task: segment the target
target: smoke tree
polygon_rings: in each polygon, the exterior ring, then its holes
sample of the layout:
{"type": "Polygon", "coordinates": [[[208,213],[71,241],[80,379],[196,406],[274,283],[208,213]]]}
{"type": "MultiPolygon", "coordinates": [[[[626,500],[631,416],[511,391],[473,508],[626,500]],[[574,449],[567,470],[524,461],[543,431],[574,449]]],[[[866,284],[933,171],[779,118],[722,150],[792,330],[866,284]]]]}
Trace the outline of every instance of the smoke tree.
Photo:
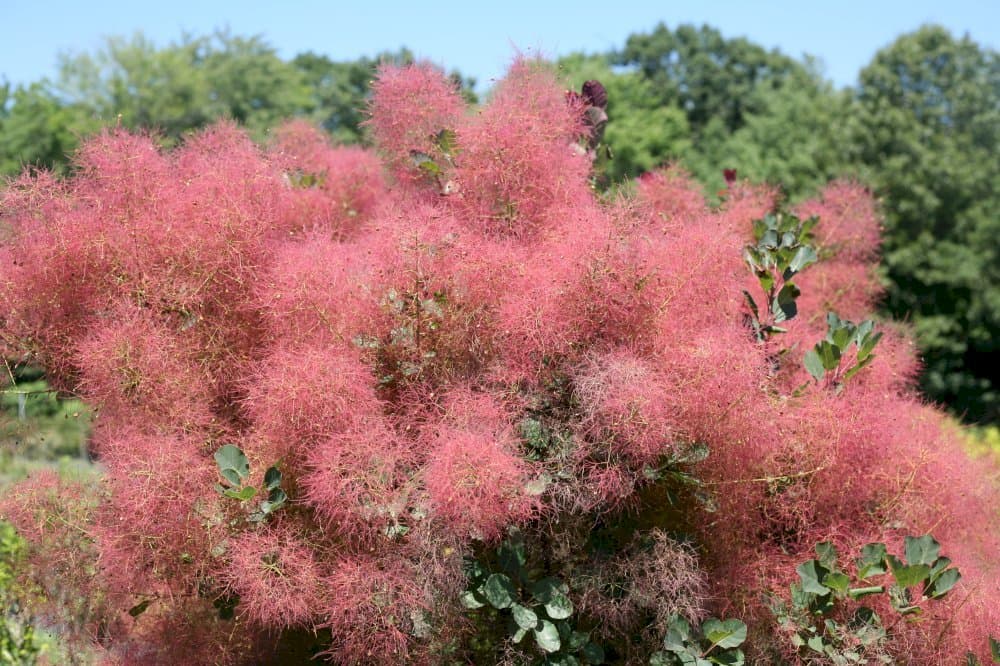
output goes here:
{"type": "Polygon", "coordinates": [[[767,237],[766,216],[778,209],[775,191],[732,182],[720,207],[710,209],[691,180],[674,168],[641,178],[634,196],[597,197],[591,187],[591,124],[601,95],[566,95],[545,64],[519,58],[483,108],[469,109],[452,81],[430,66],[384,67],[373,85],[370,124],[378,151],[331,147],[308,125],[288,124],[262,149],[232,125],[216,125],[166,153],[148,136],[109,131],[83,145],[69,179],[33,172],[11,182],[3,195],[0,298],[6,356],[44,365],[52,382],[99,408],[90,449],[105,472],[97,488],[38,473],[4,496],[0,511],[29,542],[28,566],[19,573],[40,616],[111,663],[290,663],[316,652],[336,663],[602,663],[672,663],[663,636],[677,636],[678,650],[734,654],[740,641],[749,661],[807,661],[766,600],[783,596],[818,542],[850,554],[875,541],[898,553],[906,536],[933,533],[962,578],[918,617],[893,623],[878,649],[912,663],[957,663],[968,649],[988,659],[988,633],[999,624],[997,490],[986,469],[968,460],[940,413],[912,392],[917,362],[906,331],[881,322],[875,352],[856,332],[880,293],[874,272],[880,222],[871,197],[858,185],[838,181],[788,215],[811,221],[791,243],[815,251],[817,264],[797,259],[790,275],[783,237],[767,237]],[[772,294],[743,253],[749,245],[775,254],[783,286],[772,294]],[[845,357],[819,375],[802,361],[826,336],[845,357]],[[755,335],[754,320],[776,329],[755,335]]]}

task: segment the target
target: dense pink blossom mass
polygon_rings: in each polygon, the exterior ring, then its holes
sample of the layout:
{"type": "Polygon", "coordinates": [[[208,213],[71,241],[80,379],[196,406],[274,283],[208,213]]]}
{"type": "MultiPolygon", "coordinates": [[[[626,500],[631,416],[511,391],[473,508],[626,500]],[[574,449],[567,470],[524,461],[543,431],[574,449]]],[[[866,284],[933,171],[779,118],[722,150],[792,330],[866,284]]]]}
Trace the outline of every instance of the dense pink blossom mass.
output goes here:
{"type": "Polygon", "coordinates": [[[632,194],[598,195],[591,184],[581,101],[567,97],[549,66],[520,58],[483,108],[469,109],[453,84],[431,66],[383,67],[373,87],[370,124],[375,150],[330,146],[319,131],[298,122],[286,125],[262,148],[231,124],[216,125],[169,151],[158,148],[155,137],[110,131],[86,142],[68,179],[32,172],[10,183],[0,201],[0,312],[6,356],[42,364],[57,387],[80,395],[100,410],[89,447],[104,471],[97,488],[40,473],[15,487],[0,503],[0,512],[31,544],[25,575],[42,585],[38,613],[113,664],[252,663],[269,655],[279,632],[327,630],[327,656],[336,663],[444,663],[449,641],[475,629],[457,600],[465,585],[462,561],[501,540],[511,525],[547,538],[581,517],[645,511],[638,497],[654,483],[648,469],[705,446],[708,455],[685,468],[711,500],[688,499],[659,529],[688,532],[697,548],[680,550],[658,532],[652,550],[610,557],[603,575],[634,577],[635,596],[616,600],[571,582],[569,595],[600,631],[629,632],[640,611],[740,617],[751,626],[749,643],[767,641],[794,661],[795,649],[783,643],[764,595],[784,593],[818,541],[832,540],[844,554],[880,540],[898,552],[904,535],[932,533],[964,576],[957,588],[919,619],[894,624],[889,653],[901,663],[962,663],[966,649],[986,656],[988,633],[1000,627],[998,491],[988,469],[968,459],[942,414],[914,393],[915,350],[905,329],[887,324],[874,362],[837,390],[811,380],[802,355],[825,335],[828,309],[857,322],[871,312],[881,292],[874,269],[880,234],[876,204],[861,185],[837,181],[796,211],[815,216],[820,262],[801,273],[799,313],[784,333],[759,342],[748,325],[743,290],[759,289],[742,256],[753,222],[778,205],[778,191],[734,181],[715,206],[681,170],[668,167],[641,178],[632,194]],[[248,483],[260,488],[267,468],[278,466],[289,502],[262,520],[249,515],[259,502],[224,496],[214,455],[225,443],[240,447],[250,461],[248,483]],[[524,432],[535,425],[553,432],[546,450],[530,450],[524,432]]]}

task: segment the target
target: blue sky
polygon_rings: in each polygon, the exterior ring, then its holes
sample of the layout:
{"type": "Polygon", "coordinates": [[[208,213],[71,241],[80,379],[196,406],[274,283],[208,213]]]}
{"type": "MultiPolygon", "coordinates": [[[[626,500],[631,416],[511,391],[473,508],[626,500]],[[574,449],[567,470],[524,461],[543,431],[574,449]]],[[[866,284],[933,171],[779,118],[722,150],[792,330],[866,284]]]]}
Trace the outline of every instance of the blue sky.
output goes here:
{"type": "Polygon", "coordinates": [[[351,59],[406,45],[420,56],[478,78],[482,88],[501,75],[515,48],[556,56],[575,51],[597,52],[620,47],[629,33],[648,31],[661,20],[672,26],[682,23],[708,23],[729,36],[745,36],[758,43],[797,56],[807,53],[821,58],[826,75],[838,85],[850,85],[875,52],[901,34],[928,22],[941,23],[958,35],[969,33],[975,40],[996,50],[1000,44],[1000,0],[955,0],[931,2],[924,0],[847,0],[836,2],[729,0],[702,2],[669,0],[653,1],[555,2],[511,0],[501,3],[440,0],[326,2],[288,0],[280,2],[170,0],[165,2],[51,0],[35,3],[24,0],[0,0],[0,23],[4,28],[0,46],[0,79],[22,84],[55,74],[58,53],[96,50],[106,36],[144,33],[160,46],[176,40],[185,32],[201,35],[226,26],[236,35],[262,35],[286,59],[308,49],[338,59],[351,59]]]}

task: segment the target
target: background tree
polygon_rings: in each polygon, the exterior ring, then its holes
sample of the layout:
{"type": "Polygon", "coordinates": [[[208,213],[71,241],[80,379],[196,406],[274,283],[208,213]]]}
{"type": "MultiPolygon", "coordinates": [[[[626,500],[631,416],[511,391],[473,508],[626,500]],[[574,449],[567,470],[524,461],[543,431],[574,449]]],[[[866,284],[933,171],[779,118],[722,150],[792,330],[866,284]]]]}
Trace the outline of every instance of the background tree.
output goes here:
{"type": "Polygon", "coordinates": [[[675,160],[688,153],[691,145],[691,133],[686,115],[676,106],[663,103],[652,82],[639,71],[615,72],[609,55],[572,54],[559,60],[559,67],[568,83],[577,91],[586,80],[599,80],[605,87],[608,94],[607,112],[610,121],[606,127],[603,140],[611,148],[612,158],[605,162],[606,174],[615,181],[621,182],[638,176],[657,167],[665,161],[675,160]]]}
{"type": "Polygon", "coordinates": [[[860,75],[853,142],[858,160],[869,168],[888,217],[884,258],[890,282],[886,307],[893,316],[913,319],[927,368],[921,383],[931,397],[947,403],[971,420],[996,421],[1000,416],[1000,376],[993,362],[1000,343],[1000,239],[1000,162],[1000,59],[995,51],[981,47],[967,37],[957,39],[942,27],[928,26],[904,36],[879,53],[860,75]]]}

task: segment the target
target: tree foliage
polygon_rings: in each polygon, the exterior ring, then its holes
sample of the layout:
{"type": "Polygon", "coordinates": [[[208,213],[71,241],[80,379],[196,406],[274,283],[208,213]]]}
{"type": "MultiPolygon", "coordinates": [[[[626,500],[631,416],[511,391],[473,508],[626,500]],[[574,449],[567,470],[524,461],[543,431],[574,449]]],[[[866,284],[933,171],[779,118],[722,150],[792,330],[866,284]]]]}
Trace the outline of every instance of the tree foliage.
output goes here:
{"type": "MultiPolygon", "coordinates": [[[[412,54],[406,50],[348,62],[335,62],[324,56],[303,52],[290,61],[283,61],[261,36],[243,37],[221,32],[208,36],[189,36],[161,48],[139,33],[130,38],[111,37],[97,53],[62,54],[57,77],[10,90],[9,85],[4,87],[0,105],[0,174],[16,174],[26,165],[63,169],[81,139],[107,126],[154,131],[166,145],[176,144],[184,135],[221,119],[229,119],[247,128],[258,141],[285,119],[298,116],[318,123],[341,143],[360,143],[363,138],[361,123],[372,77],[379,62],[412,63],[412,54]]],[[[456,72],[451,75],[461,84],[466,98],[474,101],[473,81],[456,72]]]]}
{"type": "Polygon", "coordinates": [[[996,421],[1000,416],[1000,379],[994,362],[1000,338],[1000,226],[1000,170],[996,156],[1000,146],[1000,56],[967,38],[956,38],[940,27],[929,26],[902,37],[878,53],[860,75],[853,145],[859,162],[869,168],[885,208],[887,221],[885,261],[890,283],[886,305],[894,316],[912,319],[928,366],[922,382],[929,395],[948,404],[972,420],[996,421]]]}

